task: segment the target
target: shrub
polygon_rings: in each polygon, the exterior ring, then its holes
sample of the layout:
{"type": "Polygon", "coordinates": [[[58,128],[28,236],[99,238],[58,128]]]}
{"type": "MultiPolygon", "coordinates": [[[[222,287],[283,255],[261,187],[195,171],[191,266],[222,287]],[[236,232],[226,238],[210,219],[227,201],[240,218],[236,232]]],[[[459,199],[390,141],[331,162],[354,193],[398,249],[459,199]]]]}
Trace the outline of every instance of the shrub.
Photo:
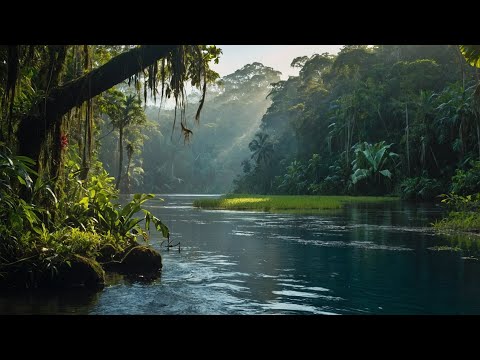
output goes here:
{"type": "Polygon", "coordinates": [[[480,161],[471,161],[470,164],[471,168],[467,170],[457,169],[455,174],[452,178],[451,192],[461,195],[475,194],[480,192],[480,161]]]}
{"type": "Polygon", "coordinates": [[[442,185],[440,181],[436,179],[429,178],[426,176],[421,176],[419,177],[415,177],[407,178],[403,180],[400,186],[400,194],[402,199],[409,200],[432,200],[436,197],[441,194],[442,190],[442,185]]]}

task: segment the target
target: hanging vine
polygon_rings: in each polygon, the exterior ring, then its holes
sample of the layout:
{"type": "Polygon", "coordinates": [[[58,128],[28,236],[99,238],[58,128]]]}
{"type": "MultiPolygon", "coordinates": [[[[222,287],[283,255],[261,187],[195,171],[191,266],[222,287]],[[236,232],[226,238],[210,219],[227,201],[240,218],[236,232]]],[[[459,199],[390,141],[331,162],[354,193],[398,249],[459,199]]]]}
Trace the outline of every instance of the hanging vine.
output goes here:
{"type": "Polygon", "coordinates": [[[19,146],[18,151],[37,160],[37,169],[57,180],[63,165],[63,153],[68,142],[76,139],[81,150],[82,166],[85,170],[83,177],[87,176],[92,154],[94,127],[94,96],[127,78],[129,84],[133,81],[135,89],[139,97],[143,86],[143,97],[146,103],[149,94],[156,103],[159,86],[161,88],[161,99],[174,97],[175,109],[179,110],[180,128],[186,142],[193,132],[188,128],[185,114],[186,100],[185,82],[190,79],[191,85],[201,90],[202,94],[195,121],[199,122],[199,117],[205,98],[207,81],[214,81],[219,75],[207,67],[210,60],[218,61],[220,50],[214,46],[192,45],[123,47],[119,55],[113,57],[103,65],[94,69],[93,62],[94,55],[92,46],[48,46],[36,45],[34,46],[9,46],[0,48],[0,54],[4,59],[5,76],[0,72],[4,84],[1,103],[2,121],[0,132],[12,138],[16,132],[19,146]],[[23,109],[15,108],[16,99],[21,97],[23,109]],[[19,91],[18,85],[25,81],[25,91],[19,91]]]}

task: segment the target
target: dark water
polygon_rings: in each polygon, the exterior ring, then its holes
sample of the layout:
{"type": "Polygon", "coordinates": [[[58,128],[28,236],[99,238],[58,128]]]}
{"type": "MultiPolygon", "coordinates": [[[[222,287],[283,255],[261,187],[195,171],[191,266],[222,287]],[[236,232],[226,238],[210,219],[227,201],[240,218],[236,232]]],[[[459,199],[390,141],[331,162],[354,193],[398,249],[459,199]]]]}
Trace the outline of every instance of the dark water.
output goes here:
{"type": "MultiPolygon", "coordinates": [[[[170,227],[174,241],[181,241],[181,253],[176,250],[163,251],[164,269],[161,278],[150,284],[129,282],[118,276],[110,277],[108,286],[100,293],[20,294],[0,294],[0,313],[156,314],[480,314],[480,262],[466,258],[464,252],[436,251],[428,248],[449,244],[447,239],[434,234],[427,226],[442,214],[439,209],[431,205],[390,204],[372,205],[359,205],[324,215],[275,214],[247,212],[211,211],[195,209],[190,206],[196,196],[164,196],[165,202],[152,201],[150,209],[170,227]]],[[[159,237],[155,235],[152,241],[159,248],[159,237]]]]}

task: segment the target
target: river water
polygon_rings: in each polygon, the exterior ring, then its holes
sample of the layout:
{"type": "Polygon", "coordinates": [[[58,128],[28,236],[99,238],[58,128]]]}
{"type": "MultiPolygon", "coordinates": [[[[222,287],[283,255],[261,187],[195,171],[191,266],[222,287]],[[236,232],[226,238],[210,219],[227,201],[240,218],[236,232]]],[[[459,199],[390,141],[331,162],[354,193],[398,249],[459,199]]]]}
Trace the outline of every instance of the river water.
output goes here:
{"type": "MultiPolygon", "coordinates": [[[[109,276],[106,288],[101,292],[89,294],[84,292],[0,294],[0,314],[480,314],[480,262],[466,257],[463,252],[438,251],[431,248],[449,244],[447,239],[432,232],[428,225],[442,215],[441,209],[432,205],[414,205],[405,203],[356,205],[340,210],[321,214],[283,214],[202,210],[191,207],[193,200],[202,197],[198,195],[163,195],[164,201],[152,200],[148,208],[168,225],[175,243],[180,242],[181,249],[162,250],[164,268],[160,279],[147,283],[126,280],[119,276],[109,276]]],[[[153,234],[151,241],[160,250],[160,236],[153,234]]]]}

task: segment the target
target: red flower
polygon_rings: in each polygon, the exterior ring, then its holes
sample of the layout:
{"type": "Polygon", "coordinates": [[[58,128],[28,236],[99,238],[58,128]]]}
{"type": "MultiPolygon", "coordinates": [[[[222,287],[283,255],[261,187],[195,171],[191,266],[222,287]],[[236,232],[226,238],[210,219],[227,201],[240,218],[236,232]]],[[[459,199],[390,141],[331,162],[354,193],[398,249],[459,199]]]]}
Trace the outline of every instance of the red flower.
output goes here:
{"type": "Polygon", "coordinates": [[[67,135],[63,134],[64,135],[61,135],[60,141],[61,149],[64,150],[68,145],[68,139],[67,135]]]}

